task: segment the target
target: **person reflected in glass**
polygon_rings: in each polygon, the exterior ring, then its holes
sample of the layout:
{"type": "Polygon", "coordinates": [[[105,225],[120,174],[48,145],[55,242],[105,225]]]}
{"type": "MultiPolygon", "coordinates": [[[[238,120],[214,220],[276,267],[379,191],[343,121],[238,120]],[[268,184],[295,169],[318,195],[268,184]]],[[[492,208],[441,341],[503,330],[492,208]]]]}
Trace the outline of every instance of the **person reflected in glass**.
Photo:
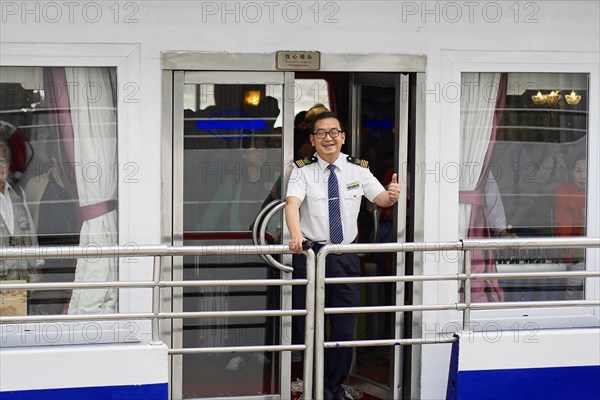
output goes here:
{"type": "MultiPolygon", "coordinates": [[[[586,191],[587,169],[587,161],[584,153],[580,153],[575,158],[571,171],[571,183],[558,187],[555,191],[554,226],[554,232],[555,236],[573,236],[577,237],[586,235],[586,191]]],[[[571,271],[580,271],[585,270],[584,253],[584,249],[570,248],[562,251],[560,255],[560,260],[567,264],[567,269],[571,271]]],[[[565,299],[569,300],[582,299],[583,278],[568,278],[566,284],[565,299]]]]}
{"type": "Polygon", "coordinates": [[[268,157],[267,139],[262,136],[243,138],[243,148],[239,150],[231,150],[232,166],[224,166],[223,178],[201,219],[199,225],[205,231],[221,230],[244,231],[248,230],[251,226],[263,200],[269,194],[278,176],[269,177],[270,166],[266,164],[268,157]]]}
{"type": "MultiPolygon", "coordinates": [[[[11,152],[10,148],[4,141],[0,140],[0,245],[2,249],[39,246],[34,224],[29,210],[27,206],[24,191],[19,187],[12,187],[8,181],[11,152]]],[[[36,272],[37,268],[44,261],[20,258],[18,259],[8,259],[0,260],[0,281],[13,281],[17,280],[29,282],[33,282],[37,280],[36,272]]]]}

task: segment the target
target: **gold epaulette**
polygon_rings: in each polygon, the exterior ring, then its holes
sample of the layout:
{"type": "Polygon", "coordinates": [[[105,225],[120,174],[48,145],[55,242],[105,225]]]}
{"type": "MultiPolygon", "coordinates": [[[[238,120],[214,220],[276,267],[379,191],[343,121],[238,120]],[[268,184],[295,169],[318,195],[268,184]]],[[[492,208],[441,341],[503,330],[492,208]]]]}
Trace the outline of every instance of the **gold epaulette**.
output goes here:
{"type": "Polygon", "coordinates": [[[313,156],[309,157],[305,157],[305,158],[294,161],[295,165],[299,168],[301,168],[312,163],[317,162],[317,158],[313,156]]]}
{"type": "Polygon", "coordinates": [[[347,159],[348,162],[355,164],[364,168],[368,168],[369,161],[368,163],[368,161],[357,158],[350,156],[348,156],[347,159]]]}

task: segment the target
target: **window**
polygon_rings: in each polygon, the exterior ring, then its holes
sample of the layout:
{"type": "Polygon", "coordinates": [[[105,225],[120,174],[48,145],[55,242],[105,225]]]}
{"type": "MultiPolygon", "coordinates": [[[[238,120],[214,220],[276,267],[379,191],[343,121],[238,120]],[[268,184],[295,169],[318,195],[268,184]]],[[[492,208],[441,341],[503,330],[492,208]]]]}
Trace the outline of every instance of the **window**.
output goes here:
{"type": "MultiPolygon", "coordinates": [[[[588,130],[588,74],[576,73],[463,73],[461,78],[463,91],[461,99],[461,164],[470,171],[460,177],[460,237],[466,238],[576,236],[586,236],[586,221],[588,130]]],[[[585,269],[585,251],[573,249],[532,249],[474,252],[471,260],[473,272],[535,272],[585,269]]],[[[584,299],[584,279],[540,279],[529,280],[480,281],[474,285],[473,301],[527,301],[584,299]]]]}
{"type": "MultiPolygon", "coordinates": [[[[86,246],[92,250],[97,246],[118,245],[117,208],[117,177],[116,68],[102,67],[0,67],[0,121],[2,132],[0,143],[0,156],[6,165],[2,164],[0,236],[1,246],[86,246]]],[[[2,261],[0,265],[0,280],[17,280],[33,282],[117,281],[117,263],[115,259],[86,258],[80,259],[2,261]]],[[[117,289],[29,291],[25,312],[32,315],[72,313],[104,313],[117,312],[117,289]]]]}

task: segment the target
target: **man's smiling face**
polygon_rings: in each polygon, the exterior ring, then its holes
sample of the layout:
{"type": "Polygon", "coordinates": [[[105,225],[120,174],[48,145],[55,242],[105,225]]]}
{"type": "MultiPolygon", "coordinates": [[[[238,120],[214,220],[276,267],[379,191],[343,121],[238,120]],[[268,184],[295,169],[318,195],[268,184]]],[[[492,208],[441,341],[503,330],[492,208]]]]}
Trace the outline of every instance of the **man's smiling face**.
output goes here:
{"type": "MultiPolygon", "coordinates": [[[[316,151],[322,159],[330,163],[335,162],[340,154],[342,145],[345,143],[345,133],[341,132],[336,138],[332,138],[328,133],[322,140],[318,138],[313,134],[310,135],[311,144],[315,147],[316,151]]],[[[340,122],[335,118],[323,118],[315,122],[313,133],[323,129],[325,132],[329,132],[331,129],[335,128],[341,131],[340,122]]]]}

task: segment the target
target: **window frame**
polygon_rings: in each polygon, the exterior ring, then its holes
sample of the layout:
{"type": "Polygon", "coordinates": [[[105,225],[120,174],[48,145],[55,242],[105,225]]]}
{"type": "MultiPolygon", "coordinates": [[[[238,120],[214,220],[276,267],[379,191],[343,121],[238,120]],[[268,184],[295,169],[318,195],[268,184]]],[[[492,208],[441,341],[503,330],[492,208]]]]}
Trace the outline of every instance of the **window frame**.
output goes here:
{"type": "MultiPolygon", "coordinates": [[[[599,171],[600,148],[599,115],[591,110],[599,109],[600,99],[600,90],[594,89],[600,87],[600,66],[598,62],[598,53],[584,52],[519,52],[465,51],[443,50],[441,56],[441,79],[439,87],[441,92],[440,117],[444,127],[443,135],[440,134],[440,146],[439,161],[441,165],[448,163],[460,165],[460,99],[449,98],[444,99],[444,93],[450,93],[448,88],[459,85],[461,81],[461,74],[469,72],[530,73],[586,73],[589,77],[588,132],[588,171],[599,171]]],[[[491,321],[498,321],[503,329],[515,329],[515,323],[527,318],[525,322],[534,322],[538,328],[552,328],[600,325],[600,307],[581,307],[579,308],[545,308],[478,311],[471,313],[475,331],[484,327],[491,321]]],[[[459,241],[458,233],[459,213],[459,183],[455,181],[450,182],[439,179],[440,203],[445,199],[455,199],[439,205],[447,212],[440,213],[441,241],[459,241]]],[[[438,301],[442,304],[450,304],[456,302],[458,297],[458,283],[430,285],[431,289],[438,292],[438,301]]],[[[588,172],[587,205],[600,204],[600,176],[588,172]]],[[[600,237],[600,214],[597,207],[588,207],[586,237],[600,237]]],[[[600,270],[600,249],[588,249],[586,253],[586,267],[588,271],[600,270]]],[[[586,281],[586,300],[596,300],[600,298],[600,283],[598,279],[592,278],[586,281]]],[[[443,257],[439,265],[438,274],[457,273],[461,267],[456,259],[444,261],[443,257]]],[[[460,312],[440,312],[437,320],[442,324],[461,320],[460,312]]]]}
{"type": "MultiPolygon", "coordinates": [[[[3,66],[12,67],[106,67],[115,68],[117,81],[117,158],[119,167],[118,176],[118,245],[136,245],[135,230],[136,222],[130,211],[134,209],[136,195],[131,184],[126,183],[124,177],[130,171],[123,167],[125,163],[141,160],[135,144],[142,141],[139,123],[141,118],[140,107],[140,44],[92,44],[70,43],[27,43],[7,42],[2,44],[0,54],[3,66]]],[[[142,296],[132,290],[120,290],[118,300],[118,313],[151,309],[151,294],[142,296]]],[[[136,268],[122,268],[125,259],[121,258],[118,275],[120,280],[147,280],[152,267],[152,258],[130,258],[126,261],[134,263],[136,268]]],[[[149,336],[150,323],[135,321],[139,326],[140,336],[149,336]]]]}

